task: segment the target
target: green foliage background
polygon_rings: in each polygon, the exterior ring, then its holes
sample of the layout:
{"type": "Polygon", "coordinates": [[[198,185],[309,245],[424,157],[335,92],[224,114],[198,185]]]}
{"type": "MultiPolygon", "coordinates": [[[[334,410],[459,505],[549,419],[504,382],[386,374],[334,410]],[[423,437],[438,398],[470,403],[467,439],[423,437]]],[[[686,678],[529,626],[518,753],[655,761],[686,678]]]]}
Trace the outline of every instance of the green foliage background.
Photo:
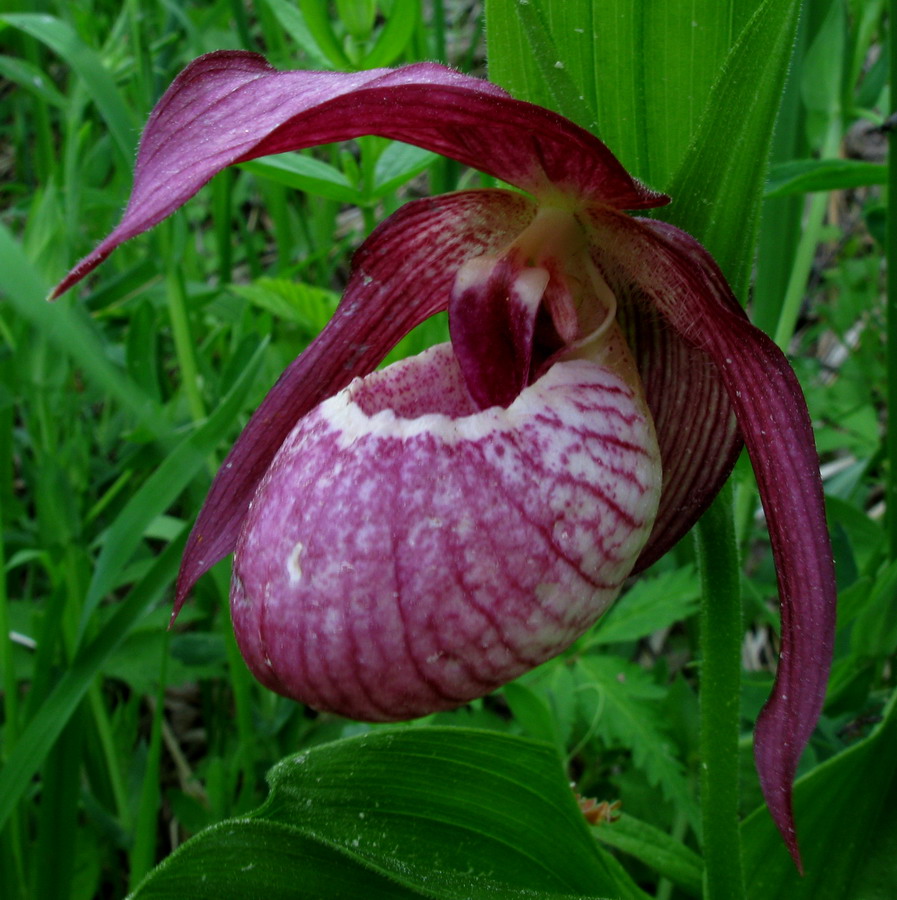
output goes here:
{"type": "MultiPolygon", "coordinates": [[[[173,633],[164,630],[181,545],[221,457],[269,385],[328,319],[346,275],[350,254],[374,225],[410,197],[486,183],[452,163],[378,138],[255,163],[221,175],[168,224],[120,249],[81,293],[48,307],[46,289],[115,223],[127,194],[138,129],[156,98],[190,58],[221,46],[263,50],[279,67],[348,68],[437,58],[480,75],[485,67],[484,12],[477,3],[361,2],[34,2],[8,3],[0,17],[0,519],[0,667],[4,705],[0,743],[0,896],[16,899],[123,897],[166,857],[136,896],[196,896],[197,879],[214,873],[234,896],[250,895],[237,873],[268,855],[274,885],[299,895],[467,896],[701,896],[703,867],[699,799],[697,622],[700,583],[687,541],[632,586],[611,613],[562,657],[471,707],[388,731],[315,714],[261,689],[250,678],[234,645],[226,610],[228,564],[204,579],[173,633]],[[567,783],[583,795],[623,805],[620,820],[587,827],[567,783]],[[270,800],[264,775],[278,760],[302,753],[273,771],[270,800]]],[[[897,576],[883,521],[885,361],[882,261],[885,169],[879,127],[889,110],[884,2],[839,0],[799,5],[785,2],[494,2],[487,9],[491,78],[592,127],[641,178],[675,196],[667,215],[700,236],[720,258],[755,319],[792,353],[817,429],[841,590],[837,657],[824,718],[802,766],[796,804],[809,876],[798,880],[761,804],[750,752],[750,728],[770,685],[775,648],[774,577],[749,468],[735,473],[736,532],[744,561],[745,637],[739,757],[746,884],[749,897],[890,897],[897,882],[894,678],[897,576]],[[762,210],[753,200],[763,191],[773,94],[793,38],[795,47],[762,210]],[[755,87],[753,104],[716,80],[726,59],[755,87]]],[[[445,338],[445,323],[435,319],[403,341],[394,358],[445,338]]]]}

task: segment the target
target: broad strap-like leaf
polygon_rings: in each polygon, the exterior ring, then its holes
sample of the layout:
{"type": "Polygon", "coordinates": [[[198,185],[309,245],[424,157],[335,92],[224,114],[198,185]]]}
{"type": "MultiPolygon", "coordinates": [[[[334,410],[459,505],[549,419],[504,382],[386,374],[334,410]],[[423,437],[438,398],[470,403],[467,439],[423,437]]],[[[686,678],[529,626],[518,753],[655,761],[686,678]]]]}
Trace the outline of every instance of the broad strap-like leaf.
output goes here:
{"type": "Polygon", "coordinates": [[[273,794],[259,816],[284,822],[298,819],[304,831],[342,845],[365,858],[391,868],[412,883],[425,883],[441,896],[458,900],[490,894],[477,892],[477,876],[484,874],[540,896],[557,892],[642,900],[646,898],[615,859],[596,844],[578,808],[553,746],[501,733],[461,728],[428,727],[383,730],[315,748],[279,764],[269,775],[273,794]]]}
{"type": "Polygon", "coordinates": [[[645,3],[639,0],[531,0],[525,4],[512,0],[486,0],[489,78],[522,98],[551,107],[597,134],[610,145],[627,168],[652,184],[663,187],[689,147],[711,87],[728,50],[757,6],[757,0],[690,0],[686,3],[645,3]]]}
{"type": "Polygon", "coordinates": [[[133,900],[214,900],[261,896],[273,898],[388,897],[439,900],[597,900],[612,897],[621,900],[648,900],[617,860],[593,840],[553,748],[545,744],[494,732],[431,727],[380,731],[315,747],[281,761],[269,774],[272,790],[267,804],[247,816],[218,823],[182,845],[152,872],[132,895],[133,900]]]}

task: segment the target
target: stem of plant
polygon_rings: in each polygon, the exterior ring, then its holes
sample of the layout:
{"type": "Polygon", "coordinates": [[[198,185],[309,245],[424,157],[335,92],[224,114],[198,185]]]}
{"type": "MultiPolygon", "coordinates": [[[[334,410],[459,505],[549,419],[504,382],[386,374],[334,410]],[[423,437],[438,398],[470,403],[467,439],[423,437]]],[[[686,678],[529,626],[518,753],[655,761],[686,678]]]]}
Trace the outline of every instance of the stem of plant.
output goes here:
{"type": "MultiPolygon", "coordinates": [[[[897,559],[897,430],[893,418],[897,405],[897,131],[893,127],[889,134],[886,254],[887,262],[887,407],[891,412],[887,426],[886,509],[890,559],[897,559]]],[[[891,112],[897,112],[897,41],[894,36],[897,25],[897,0],[888,0],[889,75],[891,112]]]]}
{"type": "Polygon", "coordinates": [[[727,485],[698,524],[697,547],[702,580],[702,606],[700,618],[701,665],[700,697],[701,798],[704,862],[704,900],[744,900],[744,890],[738,809],[740,680],[741,676],[741,646],[743,633],[739,561],[734,529],[732,487],[727,485]]]}

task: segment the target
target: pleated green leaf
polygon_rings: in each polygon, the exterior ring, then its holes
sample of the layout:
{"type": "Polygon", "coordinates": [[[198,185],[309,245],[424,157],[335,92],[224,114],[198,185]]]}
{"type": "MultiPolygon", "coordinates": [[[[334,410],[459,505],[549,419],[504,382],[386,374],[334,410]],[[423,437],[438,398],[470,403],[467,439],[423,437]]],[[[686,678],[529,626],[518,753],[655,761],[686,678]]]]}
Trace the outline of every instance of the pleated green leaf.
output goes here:
{"type": "Polygon", "coordinates": [[[757,5],[756,0],[693,0],[646,4],[641,0],[531,0],[527,4],[511,0],[488,0],[489,77],[522,98],[552,107],[597,133],[635,174],[656,188],[664,187],[681,161],[703,113],[711,88],[729,51],[757,5]],[[564,80],[571,86],[565,93],[560,86],[564,80]],[[594,121],[587,121],[586,109],[594,115],[594,121]]]}
{"type": "Polygon", "coordinates": [[[244,900],[261,896],[268,900],[297,900],[311,898],[362,896],[374,900],[399,900],[421,896],[349,855],[290,826],[262,820],[243,819],[226,821],[205,830],[170,856],[130,895],[129,900],[244,900]]]}
{"type": "Polygon", "coordinates": [[[432,727],[384,730],[314,748],[279,763],[268,776],[273,790],[267,804],[247,819],[223,823],[186,844],[143,883],[133,898],[240,897],[239,887],[251,873],[254,892],[265,897],[410,896],[467,900],[471,898],[582,897],[646,898],[619,864],[595,842],[572,794],[555,751],[548,745],[494,732],[432,727]]]}
{"type": "Polygon", "coordinates": [[[767,172],[773,131],[794,43],[800,7],[800,0],[763,0],[731,50],[710,96],[694,140],[668,188],[674,200],[662,217],[694,235],[711,251],[739,297],[745,296],[756,244],[763,187],[767,172]]]}
{"type": "Polygon", "coordinates": [[[473,879],[459,873],[455,876],[458,893],[446,894],[437,886],[405,884],[403,877],[367,864],[365,860],[289,826],[263,820],[244,819],[227,821],[206,830],[167,859],[129,896],[128,900],[246,900],[253,897],[268,900],[324,900],[353,897],[369,900],[398,900],[460,896],[473,900],[592,900],[590,896],[538,892],[514,887],[486,878],[473,879]]]}

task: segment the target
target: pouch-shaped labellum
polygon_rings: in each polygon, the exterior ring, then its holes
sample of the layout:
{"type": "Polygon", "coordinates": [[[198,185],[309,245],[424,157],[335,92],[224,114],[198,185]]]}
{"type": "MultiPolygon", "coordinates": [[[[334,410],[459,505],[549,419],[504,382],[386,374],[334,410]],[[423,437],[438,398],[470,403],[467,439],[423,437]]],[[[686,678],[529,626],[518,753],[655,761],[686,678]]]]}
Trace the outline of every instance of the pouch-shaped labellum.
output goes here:
{"type": "Polygon", "coordinates": [[[561,651],[590,626],[614,599],[648,535],[657,509],[661,477],[656,437],[639,390],[613,369],[581,358],[555,364],[508,406],[479,410],[469,397],[450,345],[443,345],[354,382],[301,420],[282,447],[254,497],[236,548],[231,606],[238,643],[253,673],[273,691],[358,720],[401,720],[452,707],[481,696],[561,651]]]}

